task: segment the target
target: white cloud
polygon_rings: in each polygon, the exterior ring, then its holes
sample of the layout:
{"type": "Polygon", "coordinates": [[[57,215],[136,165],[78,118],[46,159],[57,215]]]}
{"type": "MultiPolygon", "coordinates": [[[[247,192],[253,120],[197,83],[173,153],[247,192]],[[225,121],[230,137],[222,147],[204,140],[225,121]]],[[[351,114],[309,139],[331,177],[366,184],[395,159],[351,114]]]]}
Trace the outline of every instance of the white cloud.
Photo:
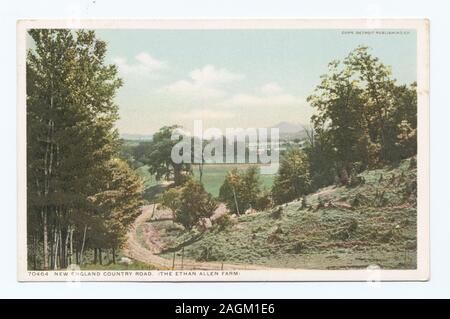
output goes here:
{"type": "Polygon", "coordinates": [[[228,111],[217,110],[207,109],[194,109],[186,113],[179,115],[176,116],[184,119],[195,120],[217,120],[234,118],[235,116],[236,115],[228,111]]]}
{"type": "Polygon", "coordinates": [[[238,81],[244,78],[242,74],[233,73],[223,68],[219,69],[216,68],[212,65],[205,65],[202,69],[198,69],[194,70],[190,73],[190,78],[192,79],[193,83],[197,83],[198,85],[211,86],[215,86],[232,82],[238,81]]]}
{"type": "Polygon", "coordinates": [[[223,90],[219,88],[204,86],[194,82],[185,80],[181,80],[173,83],[162,88],[159,92],[165,93],[169,93],[177,96],[193,98],[203,98],[201,99],[219,98],[225,95],[223,90]]]}
{"type": "Polygon", "coordinates": [[[231,83],[242,80],[245,77],[241,74],[231,72],[223,68],[219,69],[211,65],[207,65],[202,68],[193,70],[189,74],[189,79],[177,81],[164,87],[161,92],[167,92],[175,95],[179,95],[185,97],[205,99],[223,97],[225,94],[224,86],[231,83]]]}
{"type": "Polygon", "coordinates": [[[234,95],[222,104],[226,107],[259,107],[263,108],[274,107],[279,107],[296,106],[304,104],[304,100],[300,97],[290,94],[286,92],[276,83],[268,83],[257,89],[255,94],[238,94],[234,95]]]}
{"type": "Polygon", "coordinates": [[[153,73],[151,72],[159,71],[163,69],[167,68],[167,62],[159,60],[155,58],[146,52],[141,52],[134,57],[134,61],[130,62],[125,58],[121,57],[117,57],[112,60],[118,67],[120,72],[127,74],[134,74],[147,75],[153,73]]]}
{"type": "Polygon", "coordinates": [[[266,95],[273,95],[280,94],[284,91],[277,83],[273,82],[263,85],[260,89],[261,93],[265,94],[266,95]]]}

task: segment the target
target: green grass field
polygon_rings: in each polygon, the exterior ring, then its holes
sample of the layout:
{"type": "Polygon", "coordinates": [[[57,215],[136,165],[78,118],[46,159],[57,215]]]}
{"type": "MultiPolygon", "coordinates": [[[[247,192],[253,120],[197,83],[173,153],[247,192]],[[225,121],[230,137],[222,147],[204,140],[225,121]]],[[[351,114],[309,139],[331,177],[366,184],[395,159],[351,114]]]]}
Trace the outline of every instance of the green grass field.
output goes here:
{"type": "MultiPolygon", "coordinates": [[[[208,164],[204,165],[202,181],[206,190],[214,196],[218,197],[220,188],[224,181],[227,173],[232,169],[236,167],[239,169],[246,169],[250,164],[208,164]]],[[[150,200],[153,194],[151,191],[156,189],[159,183],[149,172],[147,166],[142,166],[135,171],[143,180],[146,193],[145,197],[150,200]]],[[[260,176],[262,185],[264,187],[269,188],[273,185],[274,174],[261,174],[260,176]]],[[[193,167],[194,177],[199,178],[198,164],[193,167]]]]}
{"type": "MultiPolygon", "coordinates": [[[[208,164],[204,165],[202,181],[204,186],[206,190],[214,196],[218,197],[220,188],[223,183],[228,172],[234,168],[245,169],[252,164],[208,164]]],[[[261,174],[260,177],[263,187],[271,188],[273,184],[274,174],[261,174]]],[[[198,165],[195,165],[194,170],[194,175],[199,179],[199,174],[198,165]]]]}

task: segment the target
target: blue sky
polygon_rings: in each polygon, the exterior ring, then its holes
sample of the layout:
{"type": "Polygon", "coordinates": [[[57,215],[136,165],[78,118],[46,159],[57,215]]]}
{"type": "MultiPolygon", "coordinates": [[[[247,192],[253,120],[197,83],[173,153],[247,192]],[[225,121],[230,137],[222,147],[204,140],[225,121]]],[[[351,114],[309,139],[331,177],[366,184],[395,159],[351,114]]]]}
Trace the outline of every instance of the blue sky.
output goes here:
{"type": "Polygon", "coordinates": [[[372,47],[372,53],[392,68],[394,77],[401,83],[409,83],[416,80],[416,36],[414,31],[397,34],[345,34],[340,30],[97,30],[97,36],[108,43],[108,62],[117,64],[124,83],[117,96],[121,117],[117,125],[121,134],[146,134],[154,132],[163,125],[180,124],[190,130],[195,119],[203,119],[205,127],[216,127],[222,130],[227,127],[269,127],[281,121],[306,124],[313,112],[305,100],[319,82],[319,75],[326,73],[328,61],[343,58],[353,49],[362,44],[372,47]]]}

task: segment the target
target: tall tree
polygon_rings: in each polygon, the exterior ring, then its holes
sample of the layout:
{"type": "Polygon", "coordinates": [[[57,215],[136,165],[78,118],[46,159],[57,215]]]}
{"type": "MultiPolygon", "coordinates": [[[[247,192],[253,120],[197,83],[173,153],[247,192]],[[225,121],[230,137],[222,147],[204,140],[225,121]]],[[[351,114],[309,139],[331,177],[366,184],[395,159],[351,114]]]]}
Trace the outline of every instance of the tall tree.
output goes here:
{"type": "Polygon", "coordinates": [[[301,150],[297,148],[292,148],[285,153],[281,159],[278,174],[276,175],[272,189],[272,196],[275,203],[280,204],[288,202],[300,197],[301,196],[308,193],[311,189],[311,184],[309,164],[307,155],[301,150]]]}
{"type": "Polygon", "coordinates": [[[158,132],[154,134],[152,142],[148,143],[144,149],[148,152],[143,155],[144,163],[148,165],[149,169],[149,172],[155,176],[157,180],[165,179],[168,180],[173,180],[176,186],[181,185],[186,179],[191,172],[191,163],[176,163],[173,161],[171,156],[173,147],[180,141],[178,140],[173,140],[172,135],[179,126],[174,125],[172,126],[166,126],[161,128],[158,132]]]}
{"type": "Polygon", "coordinates": [[[329,65],[329,73],[321,77],[321,82],[314,91],[314,94],[308,97],[308,102],[317,110],[317,114],[312,117],[312,123],[314,128],[317,132],[317,138],[323,138],[328,137],[333,146],[335,159],[340,169],[348,169],[349,164],[354,161],[361,160],[364,156],[358,148],[358,140],[364,134],[365,124],[363,116],[364,101],[362,99],[361,95],[363,91],[359,87],[359,82],[353,70],[344,63],[343,65],[338,61],[332,61],[329,65]]]}
{"type": "Polygon", "coordinates": [[[248,208],[261,209],[267,208],[261,205],[263,196],[265,196],[262,189],[262,184],[260,178],[258,166],[250,166],[245,171],[241,171],[235,168],[229,171],[219,191],[219,198],[225,202],[230,211],[240,214],[244,213],[248,208]]]}
{"type": "Polygon", "coordinates": [[[360,46],[351,52],[344,62],[352,70],[356,72],[360,80],[363,89],[362,96],[364,100],[364,117],[367,124],[371,140],[380,145],[380,152],[379,156],[381,161],[386,161],[389,156],[388,154],[391,147],[388,138],[388,124],[396,106],[394,97],[395,81],[392,76],[391,68],[383,64],[378,58],[371,55],[367,46],[360,46]]]}
{"type": "Polygon", "coordinates": [[[109,162],[110,167],[109,174],[103,178],[106,186],[105,190],[97,194],[91,199],[98,208],[100,222],[97,223],[97,234],[101,235],[97,237],[97,245],[91,248],[111,248],[115,257],[115,250],[121,248],[125,241],[127,232],[129,227],[138,216],[143,204],[142,193],[144,189],[142,181],[124,161],[119,159],[114,159],[109,162]]]}
{"type": "Polygon", "coordinates": [[[211,195],[206,191],[201,183],[195,179],[191,177],[186,182],[181,189],[180,200],[180,206],[176,214],[176,220],[189,229],[194,225],[202,218],[207,218],[211,216],[218,205],[211,195]]]}
{"type": "Polygon", "coordinates": [[[342,61],[332,61],[329,65],[329,72],[321,77],[321,82],[316,88],[313,94],[307,98],[309,102],[317,111],[312,119],[315,135],[314,141],[308,147],[307,152],[310,157],[314,185],[317,176],[321,176],[321,172],[331,172],[317,165],[317,154],[325,155],[328,161],[333,163],[335,173],[347,176],[352,172],[369,167],[376,167],[383,164],[390,163],[414,154],[416,146],[416,127],[417,105],[415,83],[410,86],[397,86],[395,80],[392,76],[391,69],[370,53],[368,47],[360,46],[354,50],[342,61]],[[324,146],[325,153],[319,147],[324,146]]]}
{"type": "Polygon", "coordinates": [[[42,242],[44,269],[63,267],[68,263],[70,248],[74,234],[79,236],[78,241],[84,243],[88,222],[92,221],[97,209],[89,199],[96,194],[103,191],[105,187],[100,177],[107,175],[110,168],[108,162],[117,153],[117,133],[113,126],[118,117],[118,107],[114,102],[115,92],[123,84],[117,76],[117,67],[105,64],[106,43],[96,38],[95,32],[82,30],[76,31],[61,29],[33,29],[28,32],[33,41],[33,48],[29,50],[27,57],[27,169],[28,217],[33,223],[31,233],[35,234],[37,240],[42,242]]]}

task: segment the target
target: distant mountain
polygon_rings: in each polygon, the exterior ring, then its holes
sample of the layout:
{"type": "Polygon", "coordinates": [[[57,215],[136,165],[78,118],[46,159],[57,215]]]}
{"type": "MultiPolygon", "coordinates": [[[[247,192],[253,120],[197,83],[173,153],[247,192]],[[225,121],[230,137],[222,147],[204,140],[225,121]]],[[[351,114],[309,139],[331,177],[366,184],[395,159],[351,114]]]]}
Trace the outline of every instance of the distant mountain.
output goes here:
{"type": "Polygon", "coordinates": [[[292,122],[287,122],[283,121],[285,122],[281,122],[273,126],[273,128],[278,128],[280,133],[281,134],[292,133],[296,133],[304,131],[304,127],[300,124],[290,123],[292,122]]]}
{"type": "Polygon", "coordinates": [[[120,134],[120,138],[127,140],[141,140],[139,141],[148,140],[152,140],[153,136],[152,134],[128,134],[124,133],[126,134],[120,134]]]}
{"type": "Polygon", "coordinates": [[[294,123],[283,121],[273,126],[272,128],[278,128],[279,132],[280,138],[288,140],[299,139],[303,139],[307,137],[307,135],[306,130],[310,127],[307,125],[303,125],[299,123],[294,123]]]}

